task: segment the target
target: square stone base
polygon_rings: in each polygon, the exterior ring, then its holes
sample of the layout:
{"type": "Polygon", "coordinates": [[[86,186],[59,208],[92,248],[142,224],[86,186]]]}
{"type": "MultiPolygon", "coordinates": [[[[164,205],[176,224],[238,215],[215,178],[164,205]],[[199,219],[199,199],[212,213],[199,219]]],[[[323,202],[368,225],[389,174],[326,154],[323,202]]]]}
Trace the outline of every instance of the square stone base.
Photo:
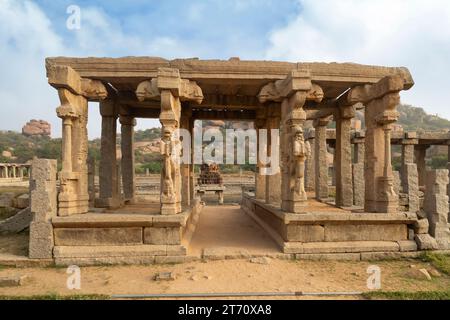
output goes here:
{"type": "Polygon", "coordinates": [[[417,220],[417,215],[409,213],[360,213],[343,210],[313,211],[308,211],[308,207],[304,207],[303,213],[287,213],[272,205],[268,205],[248,195],[244,195],[241,206],[242,210],[255,220],[278,244],[284,253],[290,254],[353,253],[372,252],[413,251],[417,250],[416,244],[408,238],[409,232],[409,225],[413,225],[417,220]]]}

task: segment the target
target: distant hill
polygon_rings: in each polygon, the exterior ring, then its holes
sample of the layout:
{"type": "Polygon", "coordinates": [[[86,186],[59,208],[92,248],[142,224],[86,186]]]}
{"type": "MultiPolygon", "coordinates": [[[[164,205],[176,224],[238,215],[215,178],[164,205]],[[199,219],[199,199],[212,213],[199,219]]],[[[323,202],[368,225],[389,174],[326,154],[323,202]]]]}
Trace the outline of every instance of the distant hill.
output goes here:
{"type": "Polygon", "coordinates": [[[431,115],[426,113],[422,108],[409,105],[400,105],[397,110],[399,111],[400,117],[398,123],[403,126],[405,131],[415,131],[420,130],[431,131],[450,130],[450,121],[446,119],[442,118],[437,115],[431,115]]]}

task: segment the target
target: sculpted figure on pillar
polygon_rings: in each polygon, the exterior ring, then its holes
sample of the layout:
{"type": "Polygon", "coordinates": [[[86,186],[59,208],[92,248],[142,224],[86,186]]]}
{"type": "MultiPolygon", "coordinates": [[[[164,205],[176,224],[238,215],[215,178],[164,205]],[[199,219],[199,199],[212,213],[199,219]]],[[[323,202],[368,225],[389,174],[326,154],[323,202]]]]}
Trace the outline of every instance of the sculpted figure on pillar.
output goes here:
{"type": "Polygon", "coordinates": [[[299,195],[301,199],[306,199],[306,194],[304,184],[304,179],[305,163],[306,159],[310,156],[311,152],[310,146],[309,142],[304,140],[303,130],[301,126],[296,126],[294,129],[295,134],[293,144],[293,155],[295,174],[295,192],[299,195]]]}

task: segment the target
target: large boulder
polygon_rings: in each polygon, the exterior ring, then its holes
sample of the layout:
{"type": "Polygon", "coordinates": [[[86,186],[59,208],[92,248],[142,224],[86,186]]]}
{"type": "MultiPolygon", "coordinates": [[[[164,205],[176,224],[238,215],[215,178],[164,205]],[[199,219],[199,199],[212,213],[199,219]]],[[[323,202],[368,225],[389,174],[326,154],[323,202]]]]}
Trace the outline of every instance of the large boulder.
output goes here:
{"type": "Polygon", "coordinates": [[[22,129],[22,134],[26,136],[50,136],[51,134],[51,125],[47,121],[41,120],[37,120],[33,119],[27,123],[22,129]]]}

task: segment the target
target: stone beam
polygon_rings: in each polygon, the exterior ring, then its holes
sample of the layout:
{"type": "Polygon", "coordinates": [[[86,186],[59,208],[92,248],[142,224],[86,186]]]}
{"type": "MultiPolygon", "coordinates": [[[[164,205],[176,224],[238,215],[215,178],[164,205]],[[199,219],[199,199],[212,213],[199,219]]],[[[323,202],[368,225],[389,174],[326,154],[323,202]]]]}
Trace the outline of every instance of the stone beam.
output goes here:
{"type": "Polygon", "coordinates": [[[104,84],[100,81],[86,78],[81,78],[77,72],[70,67],[66,66],[57,65],[48,68],[47,73],[48,81],[50,85],[57,89],[68,89],[72,94],[80,95],[91,101],[100,101],[105,99],[108,95],[108,91],[104,84]]]}

